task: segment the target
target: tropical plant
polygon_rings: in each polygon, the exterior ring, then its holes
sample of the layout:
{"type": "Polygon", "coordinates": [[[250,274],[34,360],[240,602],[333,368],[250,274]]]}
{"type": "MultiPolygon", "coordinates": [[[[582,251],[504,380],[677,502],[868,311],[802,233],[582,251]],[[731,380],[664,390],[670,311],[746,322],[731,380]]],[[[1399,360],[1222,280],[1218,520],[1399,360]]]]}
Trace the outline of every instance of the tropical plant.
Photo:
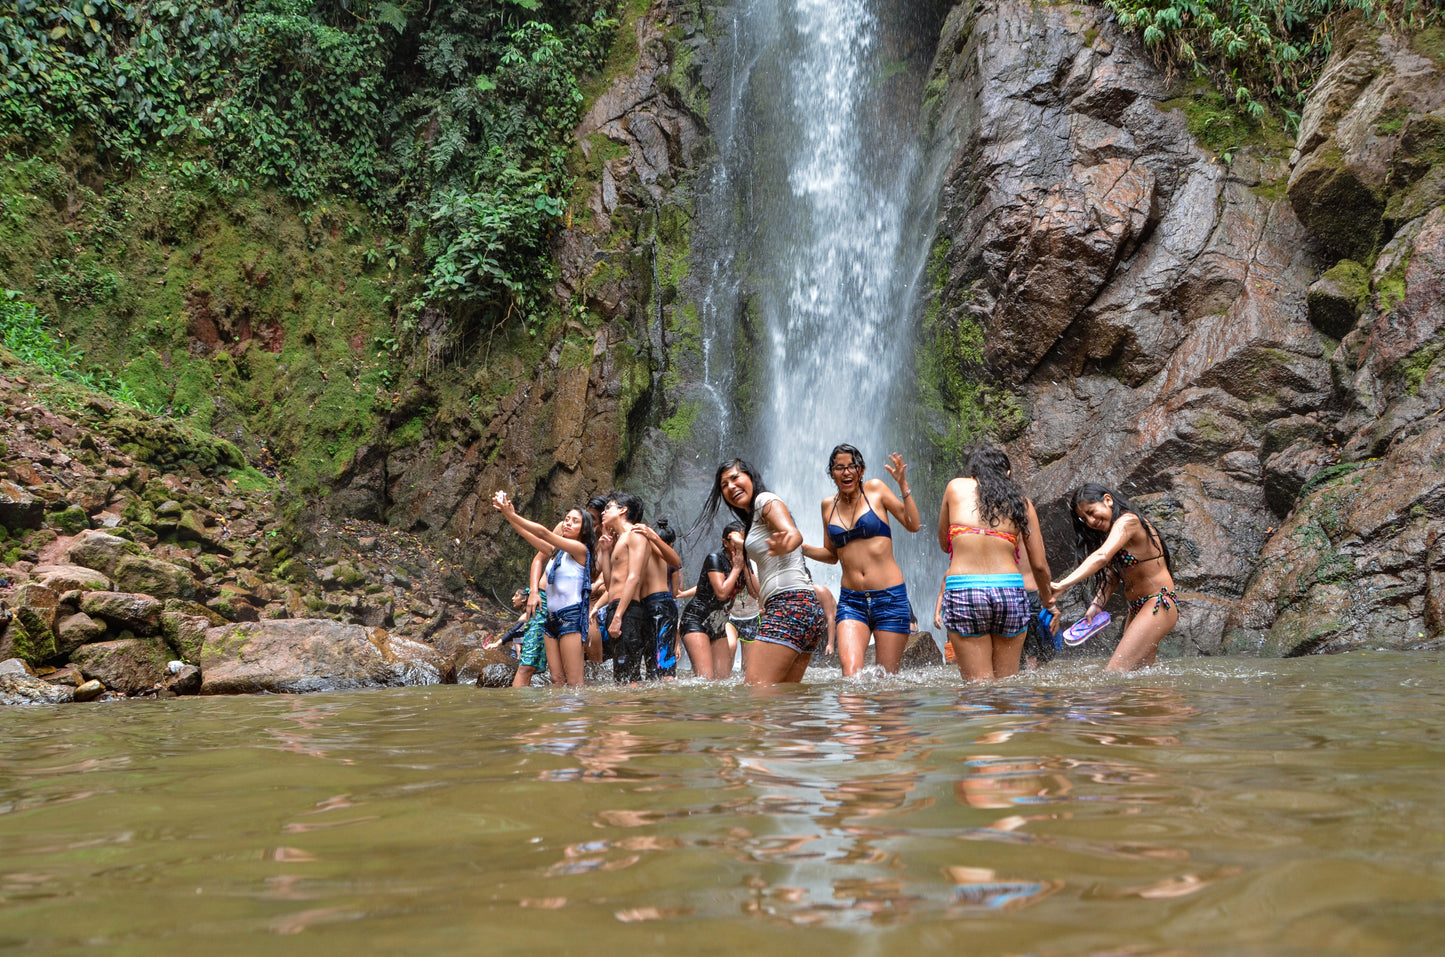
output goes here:
{"type": "Polygon", "coordinates": [[[1262,115],[1267,101],[1297,107],[1329,55],[1342,18],[1352,11],[1383,25],[1418,28],[1441,20],[1440,0],[1104,0],[1125,30],[1141,35],[1146,46],[1171,70],[1185,67],[1210,78],[1223,93],[1252,116],[1262,115]]]}

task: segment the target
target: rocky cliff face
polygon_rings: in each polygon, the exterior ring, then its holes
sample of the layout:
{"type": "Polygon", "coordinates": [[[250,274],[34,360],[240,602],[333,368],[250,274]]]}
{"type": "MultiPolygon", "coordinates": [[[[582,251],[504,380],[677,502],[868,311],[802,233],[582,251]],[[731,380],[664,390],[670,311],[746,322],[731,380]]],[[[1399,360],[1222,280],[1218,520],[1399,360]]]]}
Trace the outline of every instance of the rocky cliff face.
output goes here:
{"type": "Polygon", "coordinates": [[[519,355],[501,368],[484,362],[471,387],[483,392],[497,373],[511,380],[495,415],[483,420],[467,414],[432,414],[442,404],[433,390],[419,386],[390,418],[396,424],[424,419],[420,436],[394,428],[358,455],[329,504],[333,514],[379,518],[395,526],[467,543],[466,567],[482,580],[512,573],[525,548],[490,506],[490,497],[497,489],[510,489],[524,514],[544,518],[611,486],[642,446],[666,445],[665,427],[681,414],[674,389],[697,338],[678,300],[678,286],[687,277],[692,175],[704,160],[706,94],[697,78],[708,47],[698,3],[658,0],[624,29],[622,67],[610,77],[577,132],[580,160],[568,228],[554,242],[560,277],[554,294],[570,319],[534,365],[519,355]]]}
{"type": "Polygon", "coordinates": [[[1199,92],[1171,90],[1151,61],[1096,8],[992,2],[957,6],[945,26],[931,84],[933,129],[954,155],[941,206],[936,314],[945,338],[982,343],[978,374],[1022,408],[1009,436],[1016,468],[1040,506],[1056,565],[1071,566],[1066,497],[1082,481],[1099,480],[1130,495],[1156,519],[1175,553],[1184,613],[1170,643],[1176,653],[1263,650],[1287,653],[1360,644],[1404,646],[1441,632],[1442,543],[1440,337],[1442,62],[1362,27],[1352,32],[1313,94],[1293,153],[1262,144],[1221,157],[1198,145],[1188,126],[1199,92]]]}

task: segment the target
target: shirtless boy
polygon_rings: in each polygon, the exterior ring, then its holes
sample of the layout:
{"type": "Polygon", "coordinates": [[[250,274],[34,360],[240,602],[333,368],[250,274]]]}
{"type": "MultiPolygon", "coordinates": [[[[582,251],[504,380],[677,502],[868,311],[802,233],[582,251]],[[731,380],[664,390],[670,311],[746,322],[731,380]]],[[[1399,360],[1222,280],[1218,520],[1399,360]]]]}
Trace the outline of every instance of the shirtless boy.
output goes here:
{"type": "Polygon", "coordinates": [[[607,585],[610,597],[617,603],[611,612],[608,630],[614,663],[614,678],[618,683],[639,681],[644,671],[649,679],[657,678],[656,635],[652,617],[645,606],[644,578],[653,550],[646,535],[633,527],[642,515],[642,503],[637,497],[627,493],[613,493],[602,513],[604,526],[614,537],[607,585]]]}

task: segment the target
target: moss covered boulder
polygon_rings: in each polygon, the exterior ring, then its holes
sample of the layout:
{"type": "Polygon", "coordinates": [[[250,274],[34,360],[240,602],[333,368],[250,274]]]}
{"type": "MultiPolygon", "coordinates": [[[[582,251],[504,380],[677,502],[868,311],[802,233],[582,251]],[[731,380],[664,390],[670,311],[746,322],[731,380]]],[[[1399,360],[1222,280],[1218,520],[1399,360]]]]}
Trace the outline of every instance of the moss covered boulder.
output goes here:
{"type": "Polygon", "coordinates": [[[149,690],[166,679],[168,654],[163,644],[157,639],[132,638],[84,645],[74,653],[72,659],[88,680],[99,680],[109,689],[130,695],[149,690]]]}
{"type": "Polygon", "coordinates": [[[189,571],[176,565],[154,558],[144,556],[126,555],[118,561],[113,572],[115,588],[123,591],[151,595],[163,600],[172,598],[187,599],[193,598],[197,593],[196,583],[189,571]]]}
{"type": "Polygon", "coordinates": [[[1370,273],[1362,264],[1349,260],[1342,260],[1326,272],[1310,286],[1307,295],[1309,319],[1316,328],[1335,339],[1343,338],[1354,326],[1369,304],[1370,288],[1370,273]]]}

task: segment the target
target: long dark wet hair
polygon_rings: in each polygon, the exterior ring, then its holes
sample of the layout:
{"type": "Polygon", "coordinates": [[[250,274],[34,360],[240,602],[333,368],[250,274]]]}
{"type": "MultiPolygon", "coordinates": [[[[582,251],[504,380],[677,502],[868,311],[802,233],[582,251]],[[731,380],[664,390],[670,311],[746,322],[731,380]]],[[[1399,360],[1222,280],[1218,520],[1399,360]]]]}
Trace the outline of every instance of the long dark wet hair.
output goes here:
{"type": "Polygon", "coordinates": [[[726,472],[734,468],[751,478],[753,486],[753,502],[767,489],[760,473],[748,462],[740,458],[735,458],[722,462],[717,468],[710,492],[701,512],[686,536],[690,539],[702,530],[711,526],[721,506],[724,504],[742,526],[745,539],[752,523],[752,502],[747,510],[739,509],[724,501],[722,496],[721,479],[726,472]]]}
{"type": "MultiPolygon", "coordinates": [[[[1126,514],[1132,514],[1141,522],[1148,538],[1159,550],[1163,557],[1166,568],[1172,576],[1174,572],[1171,553],[1153,525],[1121,494],[1100,484],[1091,482],[1081,485],[1072,495],[1070,501],[1070,514],[1075,537],[1076,561],[1080,563],[1104,544],[1108,533],[1090,528],[1078,514],[1078,505],[1100,503],[1107,494],[1113,501],[1111,526],[1126,514]]],[[[1110,573],[1122,580],[1123,565],[1117,554],[1112,562],[1091,579],[1096,593],[1103,588],[1110,573]]]]}
{"type": "Polygon", "coordinates": [[[1026,501],[1021,491],[1010,477],[1011,465],[1007,455],[996,446],[974,446],[967,455],[967,474],[977,482],[980,515],[989,526],[997,526],[1002,519],[1009,518],[1015,526],[1021,538],[1028,537],[1029,525],[1026,501]]]}
{"type": "Polygon", "coordinates": [[[862,454],[855,446],[845,443],[840,443],[834,447],[829,456],[827,466],[826,473],[831,479],[833,475],[832,470],[837,457],[841,454],[849,454],[852,458],[855,465],[859,467],[860,473],[867,468],[862,454]]]}

